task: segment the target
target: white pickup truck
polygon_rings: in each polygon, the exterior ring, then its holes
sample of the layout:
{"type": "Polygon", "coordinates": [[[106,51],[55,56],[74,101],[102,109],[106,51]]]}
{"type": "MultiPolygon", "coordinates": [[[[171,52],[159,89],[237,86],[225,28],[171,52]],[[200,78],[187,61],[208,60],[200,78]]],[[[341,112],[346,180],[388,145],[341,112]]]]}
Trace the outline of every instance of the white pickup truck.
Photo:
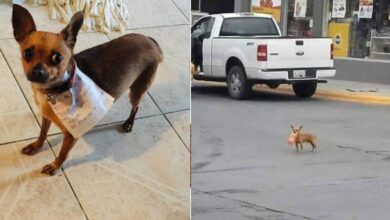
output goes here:
{"type": "Polygon", "coordinates": [[[331,38],[300,38],[282,37],[280,30],[272,16],[264,14],[246,13],[232,13],[207,16],[200,19],[191,28],[192,54],[192,61],[198,70],[193,77],[197,80],[218,81],[227,82],[229,94],[236,99],[246,99],[250,94],[254,84],[265,84],[272,88],[276,88],[281,84],[291,84],[296,95],[300,97],[311,97],[316,91],[317,83],[326,82],[322,78],[335,76],[336,71],[333,65],[333,46],[331,38]]]}

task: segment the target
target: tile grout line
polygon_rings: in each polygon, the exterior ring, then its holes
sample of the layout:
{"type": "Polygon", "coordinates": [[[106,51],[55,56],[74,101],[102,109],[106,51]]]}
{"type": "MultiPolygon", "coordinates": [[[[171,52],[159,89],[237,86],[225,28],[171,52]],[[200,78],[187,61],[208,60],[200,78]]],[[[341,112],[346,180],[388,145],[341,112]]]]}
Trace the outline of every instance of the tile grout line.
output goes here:
{"type": "Polygon", "coordinates": [[[190,109],[191,108],[186,108],[184,109],[173,111],[166,112],[165,114],[170,114],[182,112],[189,111],[190,109]]]}
{"type": "Polygon", "coordinates": [[[32,114],[36,120],[37,121],[39,128],[40,126],[40,124],[38,119],[36,115],[35,115],[33,110],[32,107],[28,101],[27,97],[18,81],[11,67],[11,66],[5,56],[3,52],[3,51],[0,50],[0,52],[10,71],[13,77],[21,92],[26,102],[30,109],[32,114]]]}
{"type": "MultiPolygon", "coordinates": [[[[7,64],[10,71],[21,92],[25,99],[35,119],[38,124],[39,127],[41,127],[38,120],[36,115],[35,115],[31,106],[24,92],[21,87],[21,86],[16,78],[16,77],[10,65],[4,55],[3,51],[0,50],[1,55],[3,56],[4,60],[7,64]]],[[[89,219],[84,210],[84,209],[81,204],[67,176],[62,167],[61,168],[62,172],[64,173],[64,177],[65,177],[75,197],[79,204],[79,205],[83,212],[87,220],[89,220],[89,219]]],[[[48,144],[55,158],[56,158],[56,155],[52,146],[47,138],[45,140],[48,144]]],[[[35,136],[34,139],[36,138],[35,136]]],[[[33,139],[32,137],[31,139],[33,139]]]]}
{"type": "MultiPolygon", "coordinates": [[[[86,219],[89,220],[89,218],[84,208],[73,187],[63,167],[61,167],[61,169],[67,182],[68,182],[69,186],[71,189],[81,209],[84,214],[86,219]]],[[[50,142],[49,145],[51,146],[50,142]]]]}
{"type": "Polygon", "coordinates": [[[0,142],[0,147],[4,145],[12,144],[25,141],[36,139],[37,137],[34,136],[34,137],[23,139],[12,141],[1,143],[0,142]]]}
{"type": "MultiPolygon", "coordinates": [[[[97,125],[94,127],[93,126],[93,130],[95,128],[99,128],[101,127],[114,125],[122,123],[126,121],[127,120],[123,120],[119,121],[116,121],[103,124],[97,125]]],[[[158,114],[153,114],[145,116],[140,116],[142,117],[135,118],[135,122],[136,121],[140,119],[144,119],[153,117],[161,115],[161,113],[156,113],[158,114]]]]}
{"type": "Polygon", "coordinates": [[[153,102],[159,110],[168,123],[171,127],[177,136],[183,144],[186,150],[190,153],[191,153],[187,146],[184,141],[180,136],[174,127],[165,114],[157,103],[148,91],[147,93],[153,102]]]}
{"type": "Polygon", "coordinates": [[[41,126],[37,117],[34,112],[32,107],[28,100],[26,95],[23,90],[14,73],[14,72],[4,54],[3,51],[0,50],[0,52],[4,59],[13,77],[21,92],[26,102],[29,107],[31,112],[37,123],[39,128],[41,128],[41,126]]]}
{"type": "MultiPolygon", "coordinates": [[[[81,202],[76,193],[63,167],[61,166],[60,168],[72,192],[80,207],[86,219],[89,220],[89,219],[84,208],[81,203],[81,202]]],[[[48,139],[46,139],[46,141],[48,144],[51,150],[54,155],[55,159],[56,158],[56,154],[55,153],[52,145],[48,139]]]]}
{"type": "MultiPolygon", "coordinates": [[[[171,1],[181,13],[185,18],[186,20],[190,22],[190,19],[188,18],[187,17],[184,13],[176,3],[174,0],[171,0],[171,1]]],[[[190,15],[191,17],[191,14],[190,15]]]]}
{"type": "MultiPolygon", "coordinates": [[[[107,43],[112,40],[109,36],[108,33],[104,33],[105,37],[109,40],[108,41],[103,43],[103,44],[106,43],[107,43]]],[[[81,50],[80,52],[82,52],[81,50]]]]}

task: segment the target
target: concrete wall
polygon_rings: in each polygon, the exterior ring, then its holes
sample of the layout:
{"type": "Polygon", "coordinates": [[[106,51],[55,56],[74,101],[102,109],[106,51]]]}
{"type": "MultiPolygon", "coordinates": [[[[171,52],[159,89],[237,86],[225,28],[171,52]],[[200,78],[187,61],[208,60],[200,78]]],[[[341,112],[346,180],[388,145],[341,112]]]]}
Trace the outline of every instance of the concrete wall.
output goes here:
{"type": "Polygon", "coordinates": [[[335,59],[334,64],[336,68],[337,74],[335,79],[352,81],[363,82],[377,83],[386,84],[390,84],[390,61],[374,60],[366,60],[350,58],[346,58],[344,59],[335,59]]]}

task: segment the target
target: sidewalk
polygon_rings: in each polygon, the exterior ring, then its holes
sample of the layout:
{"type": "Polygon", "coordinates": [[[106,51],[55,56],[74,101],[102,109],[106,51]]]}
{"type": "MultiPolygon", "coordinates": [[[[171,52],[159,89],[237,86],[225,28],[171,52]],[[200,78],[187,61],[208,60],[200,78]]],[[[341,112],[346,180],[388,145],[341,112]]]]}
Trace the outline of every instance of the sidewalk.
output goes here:
{"type": "Polygon", "coordinates": [[[350,92],[358,94],[369,94],[381,96],[390,96],[390,85],[383,84],[369,83],[357,82],[342,80],[334,80],[330,79],[327,83],[323,84],[319,84],[318,87],[319,90],[331,90],[343,92],[350,92]]]}
{"type": "MultiPolygon", "coordinates": [[[[334,80],[330,79],[327,83],[322,83],[318,84],[317,90],[314,97],[328,98],[343,101],[347,101],[363,103],[372,104],[377,104],[390,105],[390,85],[382,84],[368,83],[356,82],[341,80],[334,80]]],[[[293,93],[291,86],[287,85],[282,85],[277,89],[272,91],[293,93]]],[[[258,86],[255,88],[264,88],[263,86],[259,87],[258,86]]],[[[273,90],[265,88],[267,90],[273,90]]]]}
{"type": "MultiPolygon", "coordinates": [[[[155,82],[142,103],[132,133],[128,134],[119,133],[118,129],[123,121],[128,117],[131,107],[126,93],[121,97],[102,121],[82,138],[75,145],[63,167],[55,176],[50,177],[39,173],[42,167],[53,160],[60,150],[62,136],[54,125],[50,129],[47,141],[42,151],[32,157],[19,153],[22,148],[36,139],[39,134],[40,114],[34,102],[31,89],[22,69],[19,48],[13,37],[11,18],[12,8],[10,4],[0,3],[0,103],[0,219],[188,219],[190,207],[189,185],[190,181],[190,152],[189,125],[190,121],[189,58],[189,25],[190,2],[183,0],[127,0],[126,3],[130,14],[129,27],[124,33],[115,33],[105,34],[93,32],[80,32],[76,45],[75,52],[103,43],[127,33],[134,32],[140,33],[153,37],[160,45],[164,53],[164,62],[160,65],[155,82]]],[[[45,7],[33,7],[24,5],[34,17],[38,30],[58,32],[66,26],[58,21],[49,20],[45,7]]]]}

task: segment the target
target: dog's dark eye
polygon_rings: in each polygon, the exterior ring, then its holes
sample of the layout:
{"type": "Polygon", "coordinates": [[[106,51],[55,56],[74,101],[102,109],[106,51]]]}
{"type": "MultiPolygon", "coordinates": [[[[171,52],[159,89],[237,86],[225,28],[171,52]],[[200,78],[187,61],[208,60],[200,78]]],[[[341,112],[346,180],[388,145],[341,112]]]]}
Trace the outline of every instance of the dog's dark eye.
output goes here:
{"type": "Polygon", "coordinates": [[[24,49],[23,56],[26,61],[31,61],[32,58],[34,54],[33,50],[31,48],[29,48],[25,50],[24,49]]]}
{"type": "Polygon", "coordinates": [[[50,58],[50,63],[54,65],[58,65],[63,59],[63,57],[57,52],[53,52],[50,58]]]}

